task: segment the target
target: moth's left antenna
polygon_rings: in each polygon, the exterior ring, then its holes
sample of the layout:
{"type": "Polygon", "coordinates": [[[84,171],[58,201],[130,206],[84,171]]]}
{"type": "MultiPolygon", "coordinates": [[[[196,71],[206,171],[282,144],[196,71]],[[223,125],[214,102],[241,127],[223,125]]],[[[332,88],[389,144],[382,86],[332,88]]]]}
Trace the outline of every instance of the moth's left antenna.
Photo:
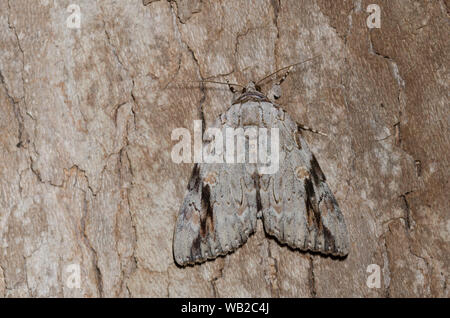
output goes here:
{"type": "Polygon", "coordinates": [[[234,90],[233,86],[237,86],[240,87],[245,88],[244,86],[236,83],[230,83],[227,79],[227,82],[214,81],[210,80],[202,80],[200,81],[194,81],[192,82],[207,83],[212,83],[217,84],[228,85],[229,88],[231,92],[235,93],[235,88],[234,90]]]}

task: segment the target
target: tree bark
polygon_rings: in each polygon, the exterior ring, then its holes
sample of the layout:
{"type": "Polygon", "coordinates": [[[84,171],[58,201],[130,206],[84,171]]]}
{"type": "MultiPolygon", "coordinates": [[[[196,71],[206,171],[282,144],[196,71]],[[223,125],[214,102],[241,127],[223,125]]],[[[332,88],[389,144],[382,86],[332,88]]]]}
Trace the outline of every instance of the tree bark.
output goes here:
{"type": "Polygon", "coordinates": [[[449,1],[423,1],[352,0],[345,1],[307,0],[209,1],[205,0],[53,1],[0,0],[0,297],[215,297],[448,297],[450,223],[449,180],[450,127],[449,106],[449,1]],[[305,138],[314,152],[339,203],[347,224],[351,241],[349,257],[340,260],[294,251],[265,236],[260,222],[257,231],[244,246],[231,255],[184,269],[175,266],[172,253],[173,229],[193,165],[173,163],[171,132],[181,126],[193,131],[193,121],[204,117],[207,126],[231,105],[232,95],[226,86],[202,85],[191,82],[206,79],[246,84],[287,65],[315,56],[319,59],[295,68],[283,84],[279,104],[298,122],[327,133],[327,137],[305,131],[305,138]],[[366,7],[374,1],[381,7],[381,28],[368,28],[366,7]],[[76,11],[67,11],[70,3],[80,6],[80,28],[71,28],[67,20],[76,11]],[[366,283],[379,265],[382,276],[379,288],[366,283]],[[80,270],[80,286],[69,283],[74,276],[73,265],[80,270]]]}

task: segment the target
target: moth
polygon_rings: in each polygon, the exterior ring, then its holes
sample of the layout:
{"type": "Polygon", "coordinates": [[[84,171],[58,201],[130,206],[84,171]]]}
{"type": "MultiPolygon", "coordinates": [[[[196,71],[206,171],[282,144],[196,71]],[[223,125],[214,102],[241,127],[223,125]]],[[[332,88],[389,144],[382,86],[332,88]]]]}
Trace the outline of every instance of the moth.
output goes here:
{"type": "MultiPolygon", "coordinates": [[[[280,107],[273,101],[278,97],[277,90],[296,63],[289,66],[287,72],[271,90],[270,98],[263,94],[257,84],[280,70],[265,77],[256,83],[251,82],[243,88],[228,110],[217,118],[213,126],[222,129],[226,127],[243,128],[253,125],[262,128],[278,128],[279,136],[279,167],[277,172],[272,174],[260,174],[257,163],[198,163],[194,166],[185,197],[177,218],[173,242],[173,252],[176,263],[181,266],[203,262],[234,251],[244,244],[255,231],[258,218],[262,219],[265,232],[293,249],[343,257],[347,255],[349,247],[348,235],[343,215],[318,163],[302,136],[302,130],[312,130],[298,124],[280,107]]],[[[211,138],[203,134],[202,142],[205,149],[210,146],[211,138]]],[[[226,82],[230,89],[235,93],[234,84],[226,82]]]]}

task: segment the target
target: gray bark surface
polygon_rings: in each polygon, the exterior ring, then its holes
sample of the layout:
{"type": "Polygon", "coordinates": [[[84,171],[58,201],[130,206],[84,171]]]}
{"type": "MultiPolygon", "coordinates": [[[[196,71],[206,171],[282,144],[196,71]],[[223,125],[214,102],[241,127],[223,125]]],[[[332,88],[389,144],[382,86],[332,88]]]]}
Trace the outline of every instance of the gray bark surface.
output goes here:
{"type": "Polygon", "coordinates": [[[261,0],[255,1],[158,0],[108,1],[73,0],[53,1],[0,0],[0,297],[214,297],[448,297],[450,241],[449,162],[450,145],[449,88],[449,1],[378,0],[330,1],[261,0]],[[344,261],[292,250],[265,236],[261,225],[244,246],[231,255],[193,267],[181,268],[173,264],[172,239],[176,216],[182,203],[193,164],[174,164],[171,159],[171,130],[183,126],[193,132],[193,121],[204,117],[207,125],[230,106],[232,95],[226,87],[209,85],[204,90],[192,80],[208,79],[246,84],[280,68],[319,55],[319,60],[297,67],[283,83],[280,105],[298,122],[329,134],[325,137],[307,132],[303,133],[344,213],[350,237],[350,253],[344,261]],[[373,2],[381,7],[381,29],[368,29],[366,7],[373,2]],[[80,29],[67,28],[68,5],[77,4],[81,10],[80,29]],[[381,270],[381,288],[368,288],[368,265],[377,263],[381,270]],[[69,288],[67,266],[78,264],[81,271],[81,288],[69,288]]]}

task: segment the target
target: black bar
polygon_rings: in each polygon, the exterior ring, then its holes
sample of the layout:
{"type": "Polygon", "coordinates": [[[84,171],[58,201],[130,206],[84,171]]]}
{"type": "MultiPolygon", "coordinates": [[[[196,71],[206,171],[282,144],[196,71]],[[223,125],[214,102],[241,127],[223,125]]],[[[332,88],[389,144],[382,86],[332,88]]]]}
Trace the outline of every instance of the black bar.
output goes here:
{"type": "MultiPolygon", "coordinates": [[[[127,317],[134,311],[139,312],[138,317],[156,317],[174,314],[178,317],[186,315],[217,317],[239,314],[244,316],[279,317],[283,314],[295,314],[295,316],[304,316],[310,313],[316,313],[322,315],[339,315],[355,314],[359,316],[378,314],[385,316],[392,306],[398,307],[404,315],[407,311],[416,312],[427,308],[437,312],[439,305],[445,311],[448,307],[449,303],[448,299],[347,299],[331,299],[317,298],[313,299],[259,298],[245,299],[239,298],[217,299],[201,299],[197,298],[189,299],[170,299],[164,298],[160,299],[154,298],[146,299],[140,298],[138,299],[0,299],[0,308],[3,313],[8,309],[17,316],[22,311],[47,313],[53,311],[52,309],[61,308],[63,312],[83,317],[95,310],[112,312],[116,315],[123,315],[127,317]]],[[[61,313],[58,309],[54,314],[61,313]]]]}

